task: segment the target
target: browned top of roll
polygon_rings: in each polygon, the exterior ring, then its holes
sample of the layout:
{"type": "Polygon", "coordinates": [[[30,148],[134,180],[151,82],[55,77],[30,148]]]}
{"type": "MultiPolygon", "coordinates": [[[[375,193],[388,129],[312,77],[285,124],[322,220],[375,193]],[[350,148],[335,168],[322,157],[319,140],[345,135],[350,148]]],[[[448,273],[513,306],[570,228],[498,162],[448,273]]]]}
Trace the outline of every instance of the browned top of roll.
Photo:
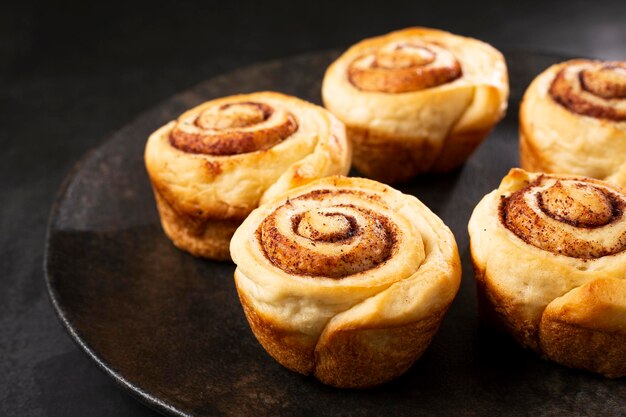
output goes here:
{"type": "Polygon", "coordinates": [[[357,196],[366,199],[375,197],[359,191],[341,189],[337,190],[316,190],[285,202],[263,221],[257,231],[257,236],[267,258],[277,267],[291,274],[314,277],[321,276],[338,279],[374,268],[386,261],[392,254],[397,241],[397,228],[391,220],[384,216],[353,203],[345,203],[319,204],[319,202],[335,198],[340,194],[357,196]]]}
{"type": "Polygon", "coordinates": [[[591,231],[609,226],[622,218],[625,204],[623,197],[590,181],[566,179],[553,181],[547,176],[541,176],[527,186],[502,199],[500,205],[500,221],[511,231],[527,243],[547,251],[576,258],[591,259],[618,253],[626,249],[626,232],[620,232],[613,238],[603,241],[596,236],[591,235],[591,231]]]}
{"type": "Polygon", "coordinates": [[[410,40],[390,43],[375,51],[359,56],[349,65],[348,74],[350,82],[360,90],[395,94],[399,93],[412,92],[438,86],[453,81],[462,75],[461,65],[451,52],[440,46],[433,43],[424,43],[410,40]]]}
{"type": "Polygon", "coordinates": [[[298,126],[295,119],[290,113],[283,110],[278,110],[266,103],[245,101],[209,106],[199,113],[187,116],[178,120],[170,135],[170,143],[176,148],[189,153],[216,155],[235,155],[269,149],[287,138],[297,130],[298,126]]]}
{"type": "Polygon", "coordinates": [[[617,121],[626,121],[626,62],[607,62],[578,60],[566,65],[558,72],[549,89],[550,96],[557,102],[574,113],[597,118],[602,118],[617,121]]]}

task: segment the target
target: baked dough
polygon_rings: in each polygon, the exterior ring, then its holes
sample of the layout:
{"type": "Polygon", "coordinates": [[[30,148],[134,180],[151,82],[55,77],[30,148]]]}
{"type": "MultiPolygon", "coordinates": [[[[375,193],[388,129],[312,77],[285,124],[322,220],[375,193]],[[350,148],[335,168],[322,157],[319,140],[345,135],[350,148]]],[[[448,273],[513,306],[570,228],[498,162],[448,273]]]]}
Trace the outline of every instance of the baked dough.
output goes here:
{"type": "Polygon", "coordinates": [[[231,243],[232,258],[237,265],[235,280],[242,305],[255,336],[271,356],[287,368],[303,374],[312,374],[326,384],[347,388],[365,388],[382,383],[403,373],[419,358],[429,344],[459,287],[461,268],[454,236],[438,217],[415,198],[371,180],[336,176],[321,179],[278,197],[254,210],[236,231],[231,243]]]}
{"type": "Polygon", "coordinates": [[[343,124],[323,108],[293,97],[273,92],[261,92],[214,99],[185,112],[177,121],[170,122],[153,133],[148,140],[145,151],[145,162],[152,184],[164,231],[176,246],[197,256],[221,260],[229,259],[229,244],[231,236],[247,215],[262,202],[280,193],[324,176],[347,173],[350,167],[351,151],[343,124]]]}
{"type": "Polygon", "coordinates": [[[600,373],[608,377],[626,376],[626,249],[626,196],[619,187],[595,179],[563,175],[529,173],[520,169],[512,169],[497,189],[484,197],[475,209],[469,222],[470,247],[483,312],[515,337],[519,343],[561,364],[600,373]]]}
{"type": "Polygon", "coordinates": [[[622,186],[626,185],[626,62],[605,62],[577,59],[553,65],[537,77],[526,90],[520,109],[520,166],[528,171],[581,175],[609,181],[622,186]]]}
{"type": "Polygon", "coordinates": [[[347,50],[327,69],[322,86],[322,94],[325,106],[347,125],[348,137],[354,144],[354,165],[361,173],[378,180],[389,183],[407,180],[420,173],[449,171],[462,164],[504,115],[509,91],[506,65],[502,54],[486,43],[438,30],[416,27],[361,41],[347,50]]]}

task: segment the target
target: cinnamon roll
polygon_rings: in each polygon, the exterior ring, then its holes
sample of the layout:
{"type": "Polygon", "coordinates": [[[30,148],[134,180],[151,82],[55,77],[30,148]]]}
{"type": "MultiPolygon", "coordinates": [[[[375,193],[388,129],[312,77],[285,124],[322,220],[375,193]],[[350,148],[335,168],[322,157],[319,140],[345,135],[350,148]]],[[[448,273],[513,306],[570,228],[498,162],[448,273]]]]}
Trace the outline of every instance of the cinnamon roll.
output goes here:
{"type": "Polygon", "coordinates": [[[293,97],[273,92],[260,92],[215,99],[202,104],[182,114],[177,121],[170,122],[153,133],[148,140],[145,151],[145,162],[153,188],[164,231],[176,246],[197,256],[221,260],[229,259],[229,243],[233,233],[247,215],[262,202],[284,191],[328,175],[348,173],[352,151],[346,139],[344,125],[323,108],[293,97]]]}
{"type": "Polygon", "coordinates": [[[311,374],[326,384],[348,388],[363,388],[382,383],[403,373],[426,349],[459,288],[461,268],[454,236],[439,218],[415,198],[371,180],[336,176],[321,179],[282,195],[257,208],[237,230],[231,242],[231,255],[236,264],[235,281],[241,302],[253,333],[269,354],[285,367],[303,374],[311,374]]]}
{"type": "Polygon", "coordinates": [[[520,163],[522,168],[532,171],[581,175],[609,181],[622,186],[626,185],[626,62],[608,62],[578,59],[565,62],[550,67],[536,78],[527,89],[520,108],[520,163]]]}
{"type": "Polygon", "coordinates": [[[561,364],[600,373],[608,377],[626,376],[626,214],[626,195],[621,188],[605,182],[584,177],[549,174],[533,174],[520,169],[512,169],[498,188],[483,198],[474,211],[468,225],[472,254],[482,311],[512,335],[521,344],[561,364]]]}
{"type": "Polygon", "coordinates": [[[507,71],[503,55],[488,44],[442,31],[425,28],[410,28],[359,42],[344,53],[327,69],[322,86],[322,94],[325,106],[346,124],[349,138],[354,144],[354,165],[359,171],[372,178],[389,183],[407,180],[420,173],[449,171],[463,163],[505,113],[509,89],[507,71]]]}

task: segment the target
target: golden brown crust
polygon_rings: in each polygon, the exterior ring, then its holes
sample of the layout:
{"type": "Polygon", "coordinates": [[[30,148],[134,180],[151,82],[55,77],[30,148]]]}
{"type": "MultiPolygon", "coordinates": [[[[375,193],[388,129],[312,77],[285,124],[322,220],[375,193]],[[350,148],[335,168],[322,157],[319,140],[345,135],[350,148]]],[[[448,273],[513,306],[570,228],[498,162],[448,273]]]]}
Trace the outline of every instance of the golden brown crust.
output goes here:
{"type": "Polygon", "coordinates": [[[582,239],[595,245],[604,242],[611,248],[615,239],[623,235],[624,222],[621,213],[610,210],[604,213],[608,195],[623,201],[624,197],[619,188],[597,180],[568,176],[530,174],[515,168],[503,180],[499,189],[487,195],[476,208],[469,223],[471,257],[474,265],[480,310],[482,315],[514,337],[521,345],[564,365],[589,370],[613,377],[626,376],[626,351],[623,344],[626,331],[626,251],[620,250],[610,255],[594,252],[584,245],[567,249],[573,240],[582,239]],[[528,207],[522,211],[510,210],[505,215],[517,216],[516,223],[523,226],[510,231],[501,215],[507,204],[524,198],[528,207]],[[558,253],[570,250],[575,251],[566,256],[558,253]],[[601,196],[594,187],[603,189],[601,196]],[[553,201],[541,201],[541,196],[553,201]],[[555,224],[561,224],[561,229],[555,228],[555,224]],[[528,235],[531,228],[537,229],[528,235]]]}
{"type": "Polygon", "coordinates": [[[477,287],[477,297],[479,304],[479,310],[482,318],[487,322],[500,330],[512,335],[515,340],[523,346],[540,353],[537,331],[538,327],[538,323],[530,319],[523,313],[524,307],[520,301],[498,290],[497,286],[493,284],[496,280],[487,274],[485,270],[475,261],[473,255],[472,256],[477,287]]]}
{"type": "MultiPolygon", "coordinates": [[[[564,318],[562,312],[549,305],[541,316],[539,322],[528,321],[516,306],[520,301],[498,292],[497,288],[489,284],[493,279],[481,279],[477,274],[477,294],[479,302],[481,317],[494,326],[513,336],[520,344],[556,362],[566,366],[596,372],[610,378],[618,378],[626,375],[626,330],[608,329],[587,320],[584,325],[564,318]]],[[[580,309],[586,306],[575,306],[580,309]]]]}
{"type": "Polygon", "coordinates": [[[352,47],[330,66],[325,74],[322,91],[325,106],[340,118],[348,127],[348,136],[354,145],[354,165],[367,176],[389,183],[404,181],[424,172],[444,172],[454,169],[466,160],[505,113],[508,95],[508,81],[505,62],[501,54],[490,46],[479,41],[428,28],[410,28],[360,42],[352,47]]]}
{"type": "Polygon", "coordinates": [[[416,175],[428,172],[442,173],[450,171],[461,165],[480,144],[491,129],[487,129],[472,131],[463,131],[451,134],[445,144],[442,151],[438,154],[434,145],[426,140],[418,145],[410,144],[410,140],[386,135],[377,134],[370,130],[357,128],[347,128],[348,136],[354,145],[353,157],[353,166],[366,176],[390,184],[408,181],[416,175]]]}
{"type": "Polygon", "coordinates": [[[314,351],[317,340],[315,337],[283,328],[280,323],[264,315],[255,308],[244,291],[237,286],[238,294],[245,314],[251,329],[259,342],[272,357],[284,366],[293,371],[307,375],[311,373],[315,364],[314,351]]]}
{"type": "Polygon", "coordinates": [[[433,162],[435,147],[428,142],[423,142],[418,145],[411,145],[404,139],[388,135],[377,134],[367,129],[348,127],[347,134],[354,146],[353,157],[353,166],[366,176],[382,182],[391,184],[409,180],[417,174],[426,172],[433,162]]]}
{"type": "Polygon", "coordinates": [[[406,372],[415,361],[420,358],[430,344],[439,327],[448,306],[419,321],[396,327],[382,328],[368,328],[346,329],[328,334],[323,334],[315,349],[316,365],[313,374],[321,381],[326,384],[341,388],[368,388],[381,384],[397,377],[406,372]]]}
{"type": "Polygon", "coordinates": [[[532,142],[529,138],[525,131],[527,124],[522,119],[524,116],[520,112],[520,121],[519,136],[520,140],[519,145],[520,167],[530,172],[553,172],[546,164],[547,160],[545,158],[541,158],[539,151],[534,147],[532,142]]]}
{"type": "Polygon", "coordinates": [[[601,278],[573,290],[549,304],[542,316],[540,327],[541,348],[548,356],[568,366],[599,372],[608,377],[618,377],[626,375],[626,280],[621,279],[601,278]]]}
{"type": "Polygon", "coordinates": [[[477,128],[452,132],[449,137],[440,153],[439,157],[431,167],[430,171],[436,173],[445,173],[457,168],[466,161],[469,156],[474,152],[491,131],[492,127],[486,128],[477,128]]]}
{"type": "Polygon", "coordinates": [[[626,333],[605,332],[600,330],[585,328],[555,320],[544,314],[541,324],[541,347],[546,356],[555,361],[569,367],[577,368],[599,373],[609,378],[618,378],[626,375],[626,333]]]}
{"type": "Polygon", "coordinates": [[[229,259],[228,245],[234,231],[244,218],[265,199],[323,176],[347,173],[350,166],[351,148],[345,135],[345,127],[325,109],[294,97],[272,92],[261,92],[214,99],[185,112],[177,121],[170,122],[153,133],[148,140],[145,151],[145,162],[157,201],[164,231],[176,246],[197,256],[221,260],[229,259]]]}
{"type": "Polygon", "coordinates": [[[231,243],[231,253],[236,264],[235,280],[246,315],[257,338],[271,356],[286,367],[305,374],[312,374],[326,384],[344,388],[366,388],[389,380],[404,372],[425,350],[458,289],[460,277],[460,262],[452,234],[439,219],[414,198],[376,182],[357,178],[329,177],[292,191],[260,207],[249,216],[235,234],[231,243]],[[267,244],[283,238],[287,239],[280,245],[267,244]],[[391,245],[389,255],[385,254],[387,243],[391,245]],[[309,268],[304,272],[302,262],[309,268]]]}
{"type": "Polygon", "coordinates": [[[221,220],[211,220],[203,219],[178,212],[156,191],[155,197],[163,229],[166,234],[179,249],[184,250],[195,256],[224,261],[230,260],[229,244],[232,236],[243,219],[221,220]]]}
{"type": "Polygon", "coordinates": [[[448,306],[419,321],[401,326],[385,328],[367,328],[345,329],[327,334],[323,334],[319,340],[303,333],[282,328],[280,323],[265,316],[254,308],[244,291],[237,291],[251,329],[257,340],[272,357],[288,369],[305,375],[312,374],[325,384],[341,388],[368,388],[386,382],[403,374],[426,350],[437,331],[448,306]]]}

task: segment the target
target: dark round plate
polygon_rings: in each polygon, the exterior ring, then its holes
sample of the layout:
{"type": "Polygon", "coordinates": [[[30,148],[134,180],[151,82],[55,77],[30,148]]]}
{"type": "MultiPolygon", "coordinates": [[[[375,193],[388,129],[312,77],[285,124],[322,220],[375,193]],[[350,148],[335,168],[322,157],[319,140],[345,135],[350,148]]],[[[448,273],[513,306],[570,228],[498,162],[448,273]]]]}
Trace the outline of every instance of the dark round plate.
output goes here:
{"type": "Polygon", "coordinates": [[[187,416],[410,416],[542,416],[569,415],[622,416],[626,414],[626,385],[623,380],[607,380],[589,373],[571,370],[543,360],[479,324],[476,306],[474,281],[468,249],[467,221],[475,205],[517,162],[517,114],[522,92],[536,74],[563,57],[515,51],[507,52],[512,91],[508,116],[460,170],[443,176],[424,176],[397,188],[417,196],[445,221],[455,233],[464,266],[460,292],[428,351],[403,377],[369,391],[336,390],[283,368],[268,356],[252,335],[242,311],[233,282],[234,265],[197,259],[175,248],[162,232],[143,162],[143,148],[149,133],[190,107],[213,97],[259,90],[277,90],[320,103],[320,85],[324,69],[337,56],[336,52],[317,53],[248,67],[208,81],[169,100],[139,117],[89,154],[72,171],[60,192],[50,218],[45,267],[51,299],[59,316],[74,339],[100,367],[128,391],[164,414],[187,416]]]}

